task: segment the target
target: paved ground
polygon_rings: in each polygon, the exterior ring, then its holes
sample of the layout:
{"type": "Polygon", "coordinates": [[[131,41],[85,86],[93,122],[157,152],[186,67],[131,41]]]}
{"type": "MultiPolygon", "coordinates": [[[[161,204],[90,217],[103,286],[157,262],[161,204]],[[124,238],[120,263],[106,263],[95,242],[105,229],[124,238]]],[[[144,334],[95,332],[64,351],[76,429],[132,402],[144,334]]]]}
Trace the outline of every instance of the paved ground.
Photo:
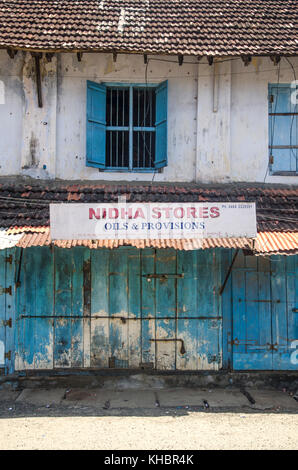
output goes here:
{"type": "Polygon", "coordinates": [[[97,389],[78,389],[68,390],[61,388],[48,390],[26,389],[21,392],[0,390],[0,449],[127,449],[179,449],[298,449],[298,402],[286,392],[249,389],[249,394],[244,394],[237,390],[204,389],[136,390],[113,391],[97,389]]]}

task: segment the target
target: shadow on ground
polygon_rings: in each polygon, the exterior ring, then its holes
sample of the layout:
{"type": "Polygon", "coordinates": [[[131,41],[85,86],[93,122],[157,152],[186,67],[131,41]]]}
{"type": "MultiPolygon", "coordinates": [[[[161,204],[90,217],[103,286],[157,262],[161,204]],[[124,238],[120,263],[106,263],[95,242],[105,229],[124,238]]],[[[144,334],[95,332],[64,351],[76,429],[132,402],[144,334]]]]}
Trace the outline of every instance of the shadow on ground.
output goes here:
{"type": "Polygon", "coordinates": [[[67,388],[33,389],[27,388],[22,390],[0,390],[0,418],[35,417],[100,416],[133,416],[148,417],[167,416],[176,417],[185,416],[192,413],[269,413],[298,414],[298,402],[294,395],[284,391],[251,389],[247,390],[231,389],[185,388],[175,389],[115,390],[84,388],[67,388]]]}

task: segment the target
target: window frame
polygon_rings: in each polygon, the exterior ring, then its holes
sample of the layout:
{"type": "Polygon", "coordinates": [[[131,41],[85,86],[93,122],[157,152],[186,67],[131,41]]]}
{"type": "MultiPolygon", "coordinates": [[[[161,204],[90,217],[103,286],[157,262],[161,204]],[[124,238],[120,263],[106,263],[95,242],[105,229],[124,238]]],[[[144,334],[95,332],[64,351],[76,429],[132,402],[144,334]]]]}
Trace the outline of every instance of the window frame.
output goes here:
{"type": "MultiPolygon", "coordinates": [[[[273,89],[289,89],[291,94],[295,89],[291,87],[291,83],[269,83],[268,86],[268,148],[269,174],[272,176],[298,176],[298,143],[292,146],[288,145],[285,146],[281,145],[273,145],[274,143],[272,140],[272,122],[275,117],[279,115],[295,116],[298,121],[297,104],[293,105],[294,112],[288,113],[274,113],[274,104],[271,99],[273,89]],[[296,170],[282,170],[278,171],[273,169],[272,153],[273,150],[282,149],[287,149],[292,150],[296,150],[296,170]]],[[[298,133],[296,136],[296,142],[298,142],[298,133]]],[[[289,128],[289,140],[291,130],[289,128]]]]}
{"type": "Polygon", "coordinates": [[[162,170],[168,163],[167,155],[168,125],[168,81],[149,83],[113,82],[94,82],[87,80],[87,143],[86,166],[97,168],[101,171],[131,173],[155,173],[162,170]],[[104,92],[105,100],[105,106],[107,106],[107,89],[128,90],[129,96],[129,119],[128,126],[107,125],[107,108],[103,109],[104,103],[98,107],[94,98],[93,92],[104,92]],[[134,119],[133,96],[137,88],[154,90],[156,98],[154,126],[148,127],[134,126],[134,119]],[[128,166],[108,166],[109,161],[106,154],[107,147],[106,139],[109,131],[123,131],[128,132],[128,166]],[[136,133],[142,131],[147,132],[152,132],[155,136],[153,140],[154,150],[154,159],[151,160],[152,166],[148,167],[134,167],[134,138],[136,133]],[[101,137],[96,134],[96,128],[101,129],[100,133],[101,137]],[[97,161],[97,155],[103,155],[97,161]],[[101,148],[98,147],[101,141],[101,148]]]}
{"type": "Polygon", "coordinates": [[[106,131],[114,131],[121,130],[129,132],[129,167],[122,167],[106,166],[102,171],[130,172],[140,172],[142,173],[147,172],[151,173],[156,171],[156,168],[136,167],[133,166],[133,132],[139,131],[150,132],[156,132],[156,126],[152,127],[137,127],[133,126],[133,88],[140,88],[144,89],[149,88],[156,89],[159,84],[153,83],[137,83],[115,82],[104,82],[101,84],[108,88],[113,88],[117,89],[126,88],[129,90],[129,125],[124,127],[118,126],[110,126],[106,125],[106,131]]]}

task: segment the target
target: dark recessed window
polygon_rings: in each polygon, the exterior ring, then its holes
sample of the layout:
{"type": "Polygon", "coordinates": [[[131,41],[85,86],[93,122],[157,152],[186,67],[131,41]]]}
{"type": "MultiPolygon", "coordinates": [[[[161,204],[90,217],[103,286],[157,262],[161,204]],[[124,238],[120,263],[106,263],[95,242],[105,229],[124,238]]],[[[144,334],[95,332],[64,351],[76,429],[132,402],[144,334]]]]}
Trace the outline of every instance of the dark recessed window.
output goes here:
{"type": "Polygon", "coordinates": [[[269,98],[269,163],[271,175],[296,175],[298,172],[298,112],[296,86],[292,87],[291,84],[270,84],[268,96],[269,98]]]}

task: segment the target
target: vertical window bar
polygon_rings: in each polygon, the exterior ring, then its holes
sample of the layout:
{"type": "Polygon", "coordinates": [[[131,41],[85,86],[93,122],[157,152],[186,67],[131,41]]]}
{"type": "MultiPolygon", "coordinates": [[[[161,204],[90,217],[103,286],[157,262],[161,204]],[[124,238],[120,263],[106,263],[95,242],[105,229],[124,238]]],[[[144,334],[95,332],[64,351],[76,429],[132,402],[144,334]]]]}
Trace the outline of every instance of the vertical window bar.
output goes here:
{"type": "Polygon", "coordinates": [[[149,167],[153,166],[152,163],[152,132],[150,132],[150,145],[149,149],[150,147],[149,163],[149,167]]]}
{"type": "Polygon", "coordinates": [[[111,130],[110,132],[110,166],[113,166],[113,162],[112,157],[113,153],[112,148],[112,136],[113,132],[111,130]]]}
{"type": "MultiPolygon", "coordinates": [[[[151,167],[152,165],[152,134],[150,131],[150,140],[149,151],[150,151],[149,155],[149,159],[148,166],[151,167]]],[[[152,120],[152,90],[150,90],[150,101],[149,105],[150,107],[150,118],[149,125],[151,126],[153,125],[152,120]]]]}
{"type": "Polygon", "coordinates": [[[131,85],[129,88],[129,99],[130,97],[129,104],[129,169],[132,170],[133,166],[133,88],[131,85]]]}
{"type": "MultiPolygon", "coordinates": [[[[140,134],[138,131],[137,136],[137,166],[139,169],[140,165],[140,134]]],[[[138,115],[137,126],[140,126],[140,91],[141,90],[137,89],[138,93],[138,115]]]]}
{"type": "MultiPolygon", "coordinates": [[[[150,121],[149,125],[152,126],[153,126],[152,117],[152,90],[150,90],[150,121]]],[[[151,155],[151,151],[150,149],[150,153],[151,155]]],[[[150,139],[151,141],[151,138],[150,139]]]]}
{"type": "MultiPolygon", "coordinates": [[[[143,126],[146,126],[146,89],[144,89],[143,96],[144,96],[143,103],[143,112],[144,116],[143,121],[143,126]]],[[[146,141],[145,143],[146,135],[144,131],[143,133],[143,167],[147,166],[146,165],[146,163],[145,159],[146,159],[145,149],[146,141]]]]}
{"type": "Polygon", "coordinates": [[[113,89],[111,89],[110,92],[110,126],[112,126],[112,109],[113,93],[113,89]]]}
{"type": "MultiPolygon", "coordinates": [[[[113,160],[113,133],[111,130],[110,135],[110,164],[112,167],[114,163],[113,160]]],[[[113,88],[111,90],[110,113],[110,126],[114,125],[113,124],[113,88]]]]}
{"type": "MultiPolygon", "coordinates": [[[[116,93],[116,125],[118,128],[119,124],[119,91],[117,88],[116,93]]],[[[118,139],[119,131],[116,131],[116,165],[118,168],[119,164],[118,145],[118,139]]]]}
{"type": "MultiPolygon", "coordinates": [[[[125,91],[123,88],[122,93],[122,101],[123,99],[122,108],[123,109],[122,116],[122,126],[126,125],[125,124],[125,91]]],[[[122,131],[122,160],[121,165],[123,168],[124,164],[124,131],[122,131]]]]}

